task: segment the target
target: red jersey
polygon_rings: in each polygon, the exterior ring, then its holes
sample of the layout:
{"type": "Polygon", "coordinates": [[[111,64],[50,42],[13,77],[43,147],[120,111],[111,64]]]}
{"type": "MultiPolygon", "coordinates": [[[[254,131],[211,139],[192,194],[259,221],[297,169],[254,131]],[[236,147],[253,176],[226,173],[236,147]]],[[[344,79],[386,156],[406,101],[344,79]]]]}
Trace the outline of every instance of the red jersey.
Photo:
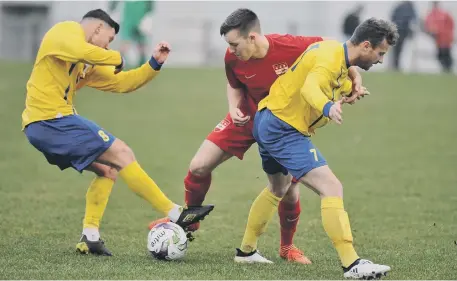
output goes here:
{"type": "Polygon", "coordinates": [[[303,52],[313,43],[324,40],[320,37],[313,37],[295,36],[288,34],[284,35],[274,34],[265,35],[269,42],[269,48],[265,57],[260,59],[250,59],[246,61],[239,60],[228,48],[225,57],[225,68],[228,81],[232,88],[243,88],[248,99],[252,101],[257,105],[262,99],[268,95],[271,86],[277,78],[279,76],[285,73],[288,69],[303,52]]]}
{"type": "Polygon", "coordinates": [[[435,40],[438,47],[443,48],[450,48],[453,42],[454,38],[454,25],[452,16],[447,12],[439,8],[434,8],[428,15],[425,22],[425,26],[428,31],[433,33],[436,35],[435,40]]]}

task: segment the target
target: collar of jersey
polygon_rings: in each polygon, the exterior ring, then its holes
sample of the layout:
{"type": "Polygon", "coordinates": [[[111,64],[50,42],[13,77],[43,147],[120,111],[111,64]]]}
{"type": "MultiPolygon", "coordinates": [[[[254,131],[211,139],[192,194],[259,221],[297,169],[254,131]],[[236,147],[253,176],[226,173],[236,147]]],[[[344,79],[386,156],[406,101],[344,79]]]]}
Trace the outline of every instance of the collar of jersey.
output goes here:
{"type": "Polygon", "coordinates": [[[345,57],[346,67],[349,68],[351,66],[349,62],[349,60],[347,46],[346,42],[344,43],[343,44],[344,53],[345,57]]]}

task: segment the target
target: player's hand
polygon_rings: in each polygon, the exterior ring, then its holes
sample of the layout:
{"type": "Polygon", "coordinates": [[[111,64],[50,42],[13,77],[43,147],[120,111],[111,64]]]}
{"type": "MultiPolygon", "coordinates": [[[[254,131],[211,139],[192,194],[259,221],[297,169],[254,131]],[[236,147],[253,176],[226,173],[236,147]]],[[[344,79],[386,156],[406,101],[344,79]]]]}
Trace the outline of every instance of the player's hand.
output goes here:
{"type": "Polygon", "coordinates": [[[329,112],[329,118],[334,121],[338,124],[341,125],[343,121],[342,116],[342,109],[341,107],[343,103],[343,100],[341,99],[333,104],[330,109],[329,112]]]}
{"type": "Polygon", "coordinates": [[[243,126],[250,120],[250,116],[245,116],[242,111],[238,108],[234,108],[230,110],[230,115],[233,121],[236,126],[243,126]]]}
{"type": "Polygon", "coordinates": [[[357,101],[355,100],[359,100],[364,97],[368,95],[370,95],[370,93],[367,89],[367,88],[362,86],[362,87],[356,90],[357,89],[353,89],[353,92],[348,97],[344,97],[343,99],[343,103],[353,104],[357,101]]]}
{"type": "Polygon", "coordinates": [[[160,64],[162,64],[167,60],[168,56],[171,51],[171,47],[169,43],[164,41],[163,41],[156,45],[156,46],[153,51],[152,57],[160,64]]]}
{"type": "Polygon", "coordinates": [[[348,75],[351,80],[352,86],[352,91],[350,95],[349,94],[350,99],[345,103],[354,104],[356,100],[358,95],[363,91],[363,82],[361,74],[358,71],[356,67],[350,67],[349,70],[348,75]]]}
{"type": "Polygon", "coordinates": [[[362,76],[357,71],[357,74],[353,80],[352,81],[352,90],[351,94],[345,103],[351,104],[351,105],[355,103],[358,94],[361,93],[363,87],[362,84],[362,76]]]}

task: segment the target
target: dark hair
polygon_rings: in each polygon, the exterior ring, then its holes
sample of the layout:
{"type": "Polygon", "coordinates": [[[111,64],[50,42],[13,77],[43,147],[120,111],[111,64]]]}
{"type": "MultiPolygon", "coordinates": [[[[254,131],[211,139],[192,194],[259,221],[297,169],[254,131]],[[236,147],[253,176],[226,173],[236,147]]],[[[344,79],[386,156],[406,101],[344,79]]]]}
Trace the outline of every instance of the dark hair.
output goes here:
{"type": "Polygon", "coordinates": [[[369,41],[374,48],[378,46],[385,38],[389,45],[394,46],[399,38],[399,34],[396,25],[392,22],[372,17],[366,20],[359,25],[355,30],[350,40],[351,44],[358,45],[365,41],[369,41]]]}
{"type": "Polygon", "coordinates": [[[252,11],[248,9],[240,8],[231,13],[226,19],[220,28],[220,35],[224,35],[231,31],[231,30],[238,29],[241,35],[247,36],[250,31],[254,29],[258,32],[260,32],[260,23],[258,18],[256,14],[252,11]]]}
{"type": "Polygon", "coordinates": [[[91,18],[98,19],[103,21],[111,27],[115,29],[115,34],[117,34],[118,33],[120,28],[119,24],[110,17],[108,13],[101,9],[95,9],[97,10],[92,10],[86,13],[83,17],[83,19],[87,18],[91,18]]]}

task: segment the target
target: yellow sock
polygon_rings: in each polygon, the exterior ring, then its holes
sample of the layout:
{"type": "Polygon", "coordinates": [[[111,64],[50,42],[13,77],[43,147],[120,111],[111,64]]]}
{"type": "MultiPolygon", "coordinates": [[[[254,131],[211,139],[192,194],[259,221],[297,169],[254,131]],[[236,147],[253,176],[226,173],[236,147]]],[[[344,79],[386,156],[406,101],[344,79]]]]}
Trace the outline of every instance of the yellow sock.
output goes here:
{"type": "Polygon", "coordinates": [[[148,201],[155,209],[161,212],[166,215],[175,207],[175,204],[169,199],[166,196],[156,184],[146,173],[140,166],[137,161],[135,161],[128,165],[119,172],[120,177],[126,182],[130,189],[131,189],[141,197],[148,201]]]}
{"type": "Polygon", "coordinates": [[[106,208],[111,191],[114,184],[114,181],[108,178],[102,177],[96,177],[91,183],[87,191],[86,196],[86,203],[85,216],[83,222],[83,228],[94,228],[98,229],[104,212],[106,208]]]}
{"type": "Polygon", "coordinates": [[[352,243],[353,241],[348,215],[344,209],[343,200],[339,197],[326,197],[321,200],[321,208],[322,222],[325,230],[329,237],[332,241],[335,248],[338,253],[340,259],[343,266],[347,267],[353,263],[359,257],[355,251],[352,243]]]}
{"type": "Polygon", "coordinates": [[[242,252],[249,253],[257,249],[257,242],[260,235],[264,233],[268,224],[273,216],[276,212],[281,198],[277,197],[266,188],[259,194],[259,195],[253,203],[251,207],[246,228],[242,243],[240,248],[242,252]]]}

